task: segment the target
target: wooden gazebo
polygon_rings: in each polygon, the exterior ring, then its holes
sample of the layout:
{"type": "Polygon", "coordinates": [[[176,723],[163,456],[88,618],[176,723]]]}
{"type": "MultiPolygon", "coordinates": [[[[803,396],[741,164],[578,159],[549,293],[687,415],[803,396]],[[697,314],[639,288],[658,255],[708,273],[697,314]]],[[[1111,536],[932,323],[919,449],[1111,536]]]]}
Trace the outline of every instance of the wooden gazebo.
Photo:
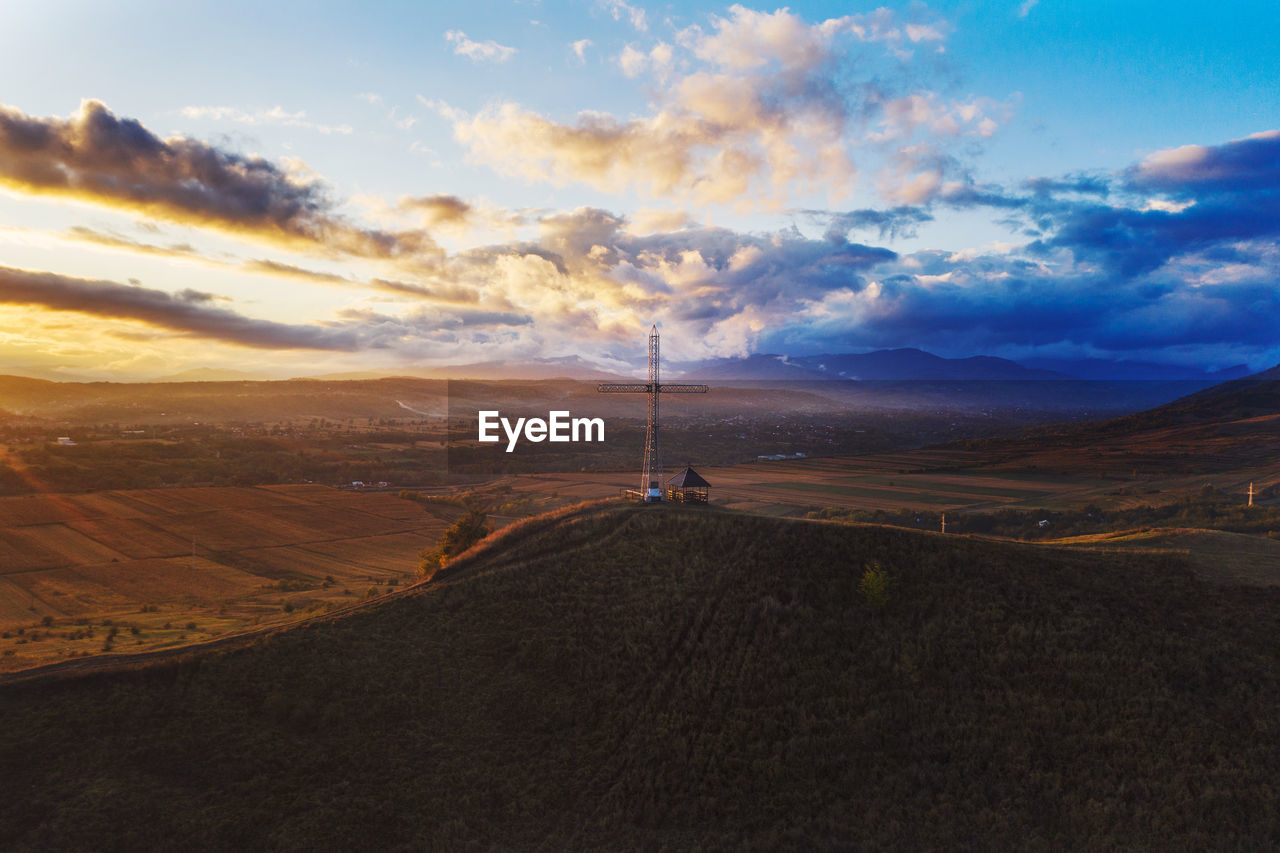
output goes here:
{"type": "Polygon", "coordinates": [[[667,501],[687,503],[708,503],[710,484],[690,466],[686,466],[683,470],[670,479],[666,484],[665,497],[667,501]]]}

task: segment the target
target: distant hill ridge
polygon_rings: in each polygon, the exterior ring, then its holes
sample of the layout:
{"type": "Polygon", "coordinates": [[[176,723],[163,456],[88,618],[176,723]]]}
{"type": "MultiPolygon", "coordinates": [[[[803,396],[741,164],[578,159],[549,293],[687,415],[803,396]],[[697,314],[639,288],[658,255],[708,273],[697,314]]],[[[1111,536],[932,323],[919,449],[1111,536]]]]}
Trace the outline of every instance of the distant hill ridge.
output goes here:
{"type": "Polygon", "coordinates": [[[1063,470],[1097,470],[1100,465],[1115,471],[1155,473],[1174,470],[1218,475],[1239,468],[1260,472],[1268,470],[1280,457],[1280,365],[1246,377],[1226,381],[1152,408],[1103,420],[1038,427],[1017,435],[964,441],[968,446],[1006,455],[1006,462],[1063,470]]]}
{"type": "Polygon", "coordinates": [[[262,374],[236,370],[203,367],[186,370],[178,373],[152,379],[147,381],[154,383],[211,382],[244,381],[268,381],[273,378],[262,374]]]}
{"type": "MultiPolygon", "coordinates": [[[[1245,364],[1212,371],[1192,367],[1130,360],[1030,358],[1019,361],[983,355],[947,359],[916,348],[908,347],[859,353],[839,353],[809,356],[764,353],[692,362],[665,361],[663,376],[725,380],[826,380],[911,381],[1078,379],[1100,381],[1134,380],[1153,381],[1224,381],[1249,375],[1245,364]]],[[[388,378],[522,380],[572,379],[594,381],[628,380],[643,376],[645,365],[636,359],[632,368],[571,355],[447,365],[377,368],[290,377],[279,370],[248,371],[208,367],[199,367],[140,381],[154,383],[252,381],[278,381],[288,378],[346,381],[388,378]]],[[[0,374],[71,383],[105,381],[47,370],[0,367],[0,374]]]]}
{"type": "Polygon", "coordinates": [[[1224,422],[1251,418],[1263,415],[1280,415],[1280,365],[1245,377],[1223,382],[1154,408],[1124,416],[1094,428],[1122,431],[1139,427],[1147,428],[1197,422],[1224,422]]]}
{"type": "Polygon", "coordinates": [[[1172,402],[1153,411],[1155,415],[1166,414],[1181,417],[1220,418],[1229,417],[1245,418],[1259,415],[1280,414],[1280,364],[1266,370],[1241,378],[1230,380],[1172,402]]]}

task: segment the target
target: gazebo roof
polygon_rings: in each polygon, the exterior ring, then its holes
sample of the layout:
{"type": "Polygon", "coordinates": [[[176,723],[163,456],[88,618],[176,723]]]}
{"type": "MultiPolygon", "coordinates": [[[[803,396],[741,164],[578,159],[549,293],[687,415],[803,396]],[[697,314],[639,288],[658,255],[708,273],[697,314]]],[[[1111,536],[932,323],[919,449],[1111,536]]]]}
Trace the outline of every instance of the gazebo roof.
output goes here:
{"type": "Polygon", "coordinates": [[[688,466],[683,470],[668,481],[668,484],[680,488],[709,488],[710,484],[695,471],[688,466]]]}

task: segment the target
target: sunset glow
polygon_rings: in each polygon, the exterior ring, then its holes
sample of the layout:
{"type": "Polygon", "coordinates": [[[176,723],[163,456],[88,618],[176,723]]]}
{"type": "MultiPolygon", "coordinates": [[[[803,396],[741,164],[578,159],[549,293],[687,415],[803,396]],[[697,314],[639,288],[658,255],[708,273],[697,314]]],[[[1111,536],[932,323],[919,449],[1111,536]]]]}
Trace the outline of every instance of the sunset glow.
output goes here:
{"type": "Polygon", "coordinates": [[[686,4],[655,6],[600,0],[555,4],[533,1],[457,7],[337,4],[133,4],[123,12],[84,2],[6,4],[0,12],[0,295],[0,371],[52,378],[146,379],[207,366],[276,377],[578,356],[607,370],[633,372],[635,341],[656,321],[675,360],[769,352],[800,355],[912,346],[945,356],[1133,359],[1214,369],[1242,363],[1259,370],[1280,360],[1274,317],[1280,310],[1280,102],[1274,6],[1235,1],[1206,14],[1186,4],[935,3],[882,7],[800,2],[787,8],[686,4]]]}

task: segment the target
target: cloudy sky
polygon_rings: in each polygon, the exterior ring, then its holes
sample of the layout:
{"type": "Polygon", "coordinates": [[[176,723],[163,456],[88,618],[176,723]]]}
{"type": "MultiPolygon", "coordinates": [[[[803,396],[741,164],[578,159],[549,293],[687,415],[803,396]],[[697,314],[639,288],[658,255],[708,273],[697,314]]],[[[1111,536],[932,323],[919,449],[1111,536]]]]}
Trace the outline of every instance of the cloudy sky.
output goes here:
{"type": "Polygon", "coordinates": [[[644,330],[657,321],[669,357],[690,359],[764,352],[810,354],[914,346],[947,356],[1131,358],[1218,368],[1243,362],[1261,370],[1280,360],[1280,13],[1273,2],[1097,2],[974,0],[893,6],[796,2],[789,7],[585,0],[464,3],[76,2],[9,0],[0,18],[0,367],[125,380],[211,366],[283,375],[577,355],[611,367],[642,354],[644,330]]]}

